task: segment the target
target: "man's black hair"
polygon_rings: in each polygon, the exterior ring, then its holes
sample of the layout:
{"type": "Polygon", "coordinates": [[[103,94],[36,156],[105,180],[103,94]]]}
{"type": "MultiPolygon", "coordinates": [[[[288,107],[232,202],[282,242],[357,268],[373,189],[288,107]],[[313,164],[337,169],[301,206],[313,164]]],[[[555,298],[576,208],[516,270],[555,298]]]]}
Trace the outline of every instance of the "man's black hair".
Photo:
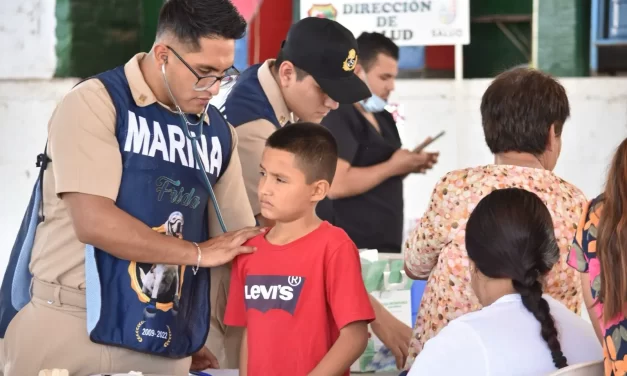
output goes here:
{"type": "Polygon", "coordinates": [[[379,54],[383,54],[392,58],[397,61],[399,60],[399,48],[391,39],[380,33],[372,32],[363,32],[357,39],[359,51],[359,62],[367,71],[374,64],[379,54]]]}
{"type": "Polygon", "coordinates": [[[161,9],[157,27],[157,36],[167,33],[171,33],[181,42],[189,45],[193,50],[200,49],[199,38],[208,38],[239,39],[243,38],[246,32],[247,23],[231,1],[227,0],[167,0],[161,9]]]}
{"type": "Polygon", "coordinates": [[[331,184],[333,180],[337,164],[338,154],[336,141],[333,135],[324,127],[318,124],[303,122],[287,125],[274,132],[266,141],[266,146],[271,148],[288,152],[294,154],[298,166],[305,175],[308,185],[319,180],[326,180],[331,184]]]}

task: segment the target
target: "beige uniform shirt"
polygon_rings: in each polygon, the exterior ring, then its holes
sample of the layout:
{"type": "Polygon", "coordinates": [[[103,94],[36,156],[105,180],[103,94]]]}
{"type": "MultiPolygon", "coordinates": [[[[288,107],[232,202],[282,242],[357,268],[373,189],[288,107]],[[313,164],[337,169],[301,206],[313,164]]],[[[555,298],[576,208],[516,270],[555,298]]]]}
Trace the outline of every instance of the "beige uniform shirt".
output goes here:
{"type": "MultiPolygon", "coordinates": [[[[242,170],[247,194],[255,216],[260,214],[260,207],[257,193],[260,174],[259,166],[267,138],[276,130],[275,125],[264,119],[258,119],[235,127],[239,141],[238,148],[239,154],[242,164],[242,170]]],[[[290,121],[295,121],[286,104],[279,87],[270,70],[270,65],[275,60],[268,60],[258,69],[258,76],[261,86],[269,101],[282,127],[290,121]]]]}
{"type": "MultiPolygon", "coordinates": [[[[81,290],[85,290],[84,251],[85,245],[78,240],[66,207],[60,195],[67,192],[76,192],[105,197],[115,201],[117,197],[122,174],[121,153],[115,133],[116,116],[114,106],[104,85],[98,79],[92,79],[78,85],[64,97],[55,110],[49,123],[48,155],[52,161],[48,166],[44,175],[43,194],[45,221],[38,226],[30,265],[31,273],[39,280],[81,290]]],[[[237,145],[237,136],[231,127],[233,138],[231,161],[214,189],[227,228],[231,231],[256,224],[246,197],[237,145]]],[[[144,79],[138,63],[146,54],[141,53],[134,56],[125,66],[125,72],[135,103],[139,106],[147,106],[158,101],[144,79]]],[[[222,233],[213,206],[209,201],[210,222],[210,236],[222,233]]]]}

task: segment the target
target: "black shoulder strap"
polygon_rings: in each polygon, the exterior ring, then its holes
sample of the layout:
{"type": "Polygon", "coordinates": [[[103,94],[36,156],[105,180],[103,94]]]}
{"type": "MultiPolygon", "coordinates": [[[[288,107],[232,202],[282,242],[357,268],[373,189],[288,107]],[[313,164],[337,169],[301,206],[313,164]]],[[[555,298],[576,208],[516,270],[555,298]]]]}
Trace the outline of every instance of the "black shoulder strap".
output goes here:
{"type": "Polygon", "coordinates": [[[43,212],[43,193],[44,175],[44,171],[46,170],[48,163],[53,162],[47,155],[47,147],[48,141],[46,141],[46,145],[43,153],[37,155],[36,166],[40,168],[39,175],[38,174],[40,196],[41,198],[41,204],[39,210],[39,217],[40,221],[45,221],[45,216],[43,212]]]}
{"type": "MultiPolygon", "coordinates": [[[[40,169],[38,177],[40,186],[39,187],[40,194],[41,200],[41,204],[39,210],[39,217],[40,221],[45,221],[45,216],[43,212],[43,196],[44,172],[48,165],[52,161],[47,155],[47,151],[48,141],[47,139],[45,147],[44,152],[38,155],[36,159],[36,167],[39,167],[40,169]]],[[[74,85],[73,88],[77,87],[80,84],[90,79],[96,78],[96,76],[91,76],[81,80],[74,85]]]]}

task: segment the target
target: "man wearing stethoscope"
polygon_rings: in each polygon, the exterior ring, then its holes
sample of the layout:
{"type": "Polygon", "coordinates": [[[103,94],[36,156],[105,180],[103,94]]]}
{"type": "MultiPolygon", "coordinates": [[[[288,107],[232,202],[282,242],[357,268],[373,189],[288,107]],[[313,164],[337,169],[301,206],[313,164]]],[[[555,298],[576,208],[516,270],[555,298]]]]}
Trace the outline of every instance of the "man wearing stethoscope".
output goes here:
{"type": "Polygon", "coordinates": [[[190,368],[201,369],[217,366],[215,359],[204,346],[209,328],[210,296],[221,292],[210,280],[220,276],[220,267],[239,254],[255,251],[241,244],[263,230],[253,227],[255,222],[242,179],[236,136],[217,109],[209,105],[209,100],[237,74],[233,67],[235,40],[245,35],[246,23],[230,2],[211,0],[170,0],[164,4],[159,19],[157,37],[151,52],[136,54],[127,64],[80,83],[62,99],[51,118],[46,151],[38,160],[44,164],[13,251],[1,293],[0,334],[4,335],[5,376],[37,375],[41,369],[67,369],[71,375],[130,372],[187,375],[190,368]]]}

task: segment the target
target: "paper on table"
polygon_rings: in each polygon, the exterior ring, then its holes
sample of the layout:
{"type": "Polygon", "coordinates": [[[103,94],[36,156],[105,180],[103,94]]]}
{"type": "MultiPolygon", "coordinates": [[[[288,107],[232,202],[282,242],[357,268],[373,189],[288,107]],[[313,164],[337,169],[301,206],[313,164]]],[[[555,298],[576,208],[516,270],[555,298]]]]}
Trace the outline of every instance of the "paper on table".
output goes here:
{"type": "Polygon", "coordinates": [[[209,374],[212,376],[239,376],[239,370],[237,369],[208,369],[204,371],[202,371],[209,374]]]}

